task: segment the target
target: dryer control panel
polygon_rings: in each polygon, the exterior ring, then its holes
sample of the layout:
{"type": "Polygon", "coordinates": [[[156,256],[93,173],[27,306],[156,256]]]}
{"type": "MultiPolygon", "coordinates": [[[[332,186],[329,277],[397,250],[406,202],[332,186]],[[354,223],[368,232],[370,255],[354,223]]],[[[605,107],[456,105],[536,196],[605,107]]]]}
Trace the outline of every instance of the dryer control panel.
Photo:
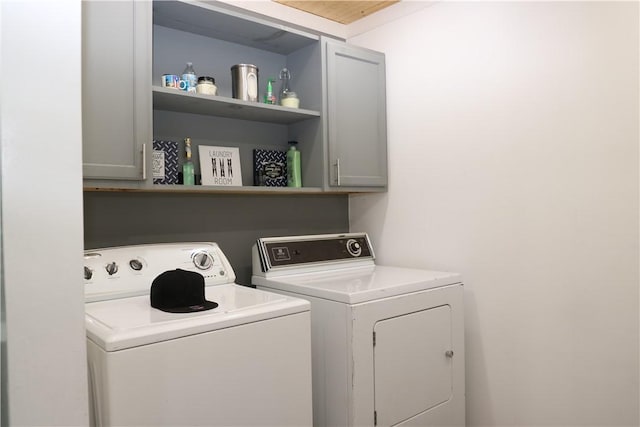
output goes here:
{"type": "Polygon", "coordinates": [[[274,268],[283,267],[301,267],[318,264],[358,262],[365,260],[373,261],[374,257],[373,249],[366,233],[347,233],[343,234],[336,234],[264,238],[258,239],[256,247],[262,266],[262,271],[268,271],[274,268]]]}

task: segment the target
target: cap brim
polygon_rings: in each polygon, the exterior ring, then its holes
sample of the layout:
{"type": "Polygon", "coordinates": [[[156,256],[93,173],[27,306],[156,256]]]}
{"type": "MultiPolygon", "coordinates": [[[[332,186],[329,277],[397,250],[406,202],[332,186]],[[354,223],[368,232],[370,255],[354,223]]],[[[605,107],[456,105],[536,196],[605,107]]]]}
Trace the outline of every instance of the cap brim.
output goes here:
{"type": "Polygon", "coordinates": [[[213,309],[218,307],[218,303],[210,301],[205,301],[201,304],[189,306],[165,308],[155,307],[156,308],[163,311],[173,313],[186,313],[199,312],[213,309]]]}

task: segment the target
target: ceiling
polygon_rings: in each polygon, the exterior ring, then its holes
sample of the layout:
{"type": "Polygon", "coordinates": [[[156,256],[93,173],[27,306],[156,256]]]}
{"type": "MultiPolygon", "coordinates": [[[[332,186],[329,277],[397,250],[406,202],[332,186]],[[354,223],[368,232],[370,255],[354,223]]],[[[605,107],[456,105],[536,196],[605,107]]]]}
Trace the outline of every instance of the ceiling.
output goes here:
{"type": "Polygon", "coordinates": [[[368,1],[345,1],[339,0],[327,1],[305,0],[273,0],[274,2],[313,14],[342,24],[349,24],[359,19],[399,2],[401,0],[388,0],[378,1],[374,0],[368,1]]]}

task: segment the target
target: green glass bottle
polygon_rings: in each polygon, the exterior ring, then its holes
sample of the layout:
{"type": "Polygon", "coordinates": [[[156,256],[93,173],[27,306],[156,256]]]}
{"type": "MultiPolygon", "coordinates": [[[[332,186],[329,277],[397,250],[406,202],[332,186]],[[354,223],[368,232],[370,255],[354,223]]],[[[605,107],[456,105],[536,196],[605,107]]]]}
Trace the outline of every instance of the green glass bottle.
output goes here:
{"type": "Polygon", "coordinates": [[[186,159],[183,165],[183,185],[195,185],[194,170],[194,166],[191,157],[192,157],[191,148],[191,139],[187,137],[184,141],[185,143],[186,159]]]}

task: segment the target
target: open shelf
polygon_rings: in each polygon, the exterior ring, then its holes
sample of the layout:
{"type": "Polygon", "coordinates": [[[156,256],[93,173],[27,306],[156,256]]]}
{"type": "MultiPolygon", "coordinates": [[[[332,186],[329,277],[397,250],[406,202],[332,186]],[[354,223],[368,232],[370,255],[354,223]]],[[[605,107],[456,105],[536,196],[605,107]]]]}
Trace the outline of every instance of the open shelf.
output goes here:
{"type": "Polygon", "coordinates": [[[111,182],[104,186],[100,185],[85,185],[83,190],[87,192],[133,192],[174,193],[179,194],[188,193],[211,194],[249,194],[272,195],[278,195],[325,194],[329,194],[318,187],[304,187],[300,188],[286,187],[239,186],[231,186],[225,187],[196,185],[192,186],[176,185],[149,185],[137,186],[124,184],[120,185],[115,185],[111,182]]]}
{"type": "Polygon", "coordinates": [[[311,110],[291,108],[255,102],[251,102],[225,97],[189,93],[175,89],[153,86],[153,109],[214,116],[263,122],[281,124],[290,124],[313,118],[320,117],[320,112],[311,110]]]}

